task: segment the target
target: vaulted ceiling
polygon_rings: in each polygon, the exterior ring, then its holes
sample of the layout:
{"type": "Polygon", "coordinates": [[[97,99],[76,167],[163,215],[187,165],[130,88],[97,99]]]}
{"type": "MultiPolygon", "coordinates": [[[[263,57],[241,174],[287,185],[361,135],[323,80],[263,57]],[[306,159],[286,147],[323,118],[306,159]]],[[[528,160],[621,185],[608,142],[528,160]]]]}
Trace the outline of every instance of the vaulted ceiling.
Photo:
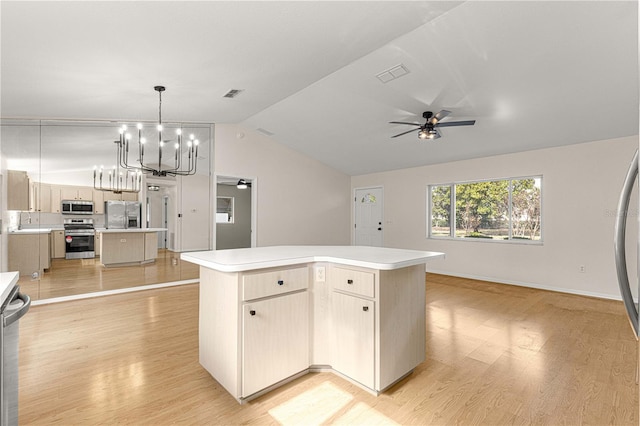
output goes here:
{"type": "Polygon", "coordinates": [[[638,134],[638,2],[547,2],[423,1],[198,2],[1,2],[1,117],[131,120],[154,120],[157,116],[157,96],[152,87],[161,84],[168,88],[163,95],[163,121],[235,123],[270,134],[273,139],[351,175],[627,136],[638,134]],[[391,139],[392,135],[411,129],[388,121],[422,122],[422,112],[445,109],[453,112],[445,121],[477,119],[475,126],[443,128],[440,140],[420,141],[414,133],[391,139]],[[401,64],[409,73],[384,83],[375,76],[401,64]],[[243,90],[235,99],[222,97],[231,89],[243,90]]]}

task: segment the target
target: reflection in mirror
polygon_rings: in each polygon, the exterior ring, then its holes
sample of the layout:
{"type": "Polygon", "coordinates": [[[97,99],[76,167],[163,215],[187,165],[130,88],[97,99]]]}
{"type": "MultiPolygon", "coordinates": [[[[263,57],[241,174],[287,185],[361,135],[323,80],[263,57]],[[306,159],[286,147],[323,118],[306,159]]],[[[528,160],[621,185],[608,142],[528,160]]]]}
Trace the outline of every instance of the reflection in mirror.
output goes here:
{"type": "Polygon", "coordinates": [[[252,230],[255,225],[254,204],[255,194],[252,187],[252,179],[224,176],[216,176],[216,250],[254,247],[255,236],[252,230]],[[239,185],[240,180],[245,181],[245,185],[239,185]]]}
{"type": "Polygon", "coordinates": [[[199,140],[196,173],[189,176],[154,176],[148,172],[141,176],[139,186],[121,192],[109,190],[108,179],[111,170],[112,181],[128,174],[117,159],[119,127],[125,123],[136,132],[129,145],[129,166],[138,162],[140,150],[135,122],[10,120],[1,121],[0,158],[2,180],[0,203],[3,218],[0,249],[3,271],[19,270],[22,290],[34,300],[39,300],[163,283],[190,282],[198,277],[198,267],[178,259],[181,251],[212,249],[212,200],[210,163],[213,137],[213,123],[164,123],[162,160],[159,166],[158,136],[153,123],[146,123],[140,133],[146,138],[144,163],[152,168],[165,170],[175,168],[176,161],[189,164],[188,152],[185,148],[176,153],[176,129],[199,140]],[[123,217],[121,222],[107,220],[107,214],[115,218],[121,205],[123,217]],[[99,171],[103,169],[103,186],[99,185],[99,171]],[[111,223],[121,223],[128,229],[120,229],[111,223]]]}

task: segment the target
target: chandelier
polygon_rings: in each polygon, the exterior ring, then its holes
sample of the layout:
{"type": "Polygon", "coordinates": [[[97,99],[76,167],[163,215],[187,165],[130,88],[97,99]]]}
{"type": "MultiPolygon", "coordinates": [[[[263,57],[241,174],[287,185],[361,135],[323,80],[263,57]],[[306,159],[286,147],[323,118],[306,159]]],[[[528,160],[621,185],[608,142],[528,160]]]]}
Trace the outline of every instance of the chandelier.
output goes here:
{"type": "Polygon", "coordinates": [[[104,166],[100,165],[99,171],[97,166],[94,166],[93,171],[93,184],[95,190],[108,191],[116,193],[121,193],[125,192],[138,193],[141,188],[142,172],[129,170],[121,171],[118,166],[113,166],[113,168],[105,173],[104,166]],[[103,183],[103,179],[109,181],[103,183]]]}
{"type": "Polygon", "coordinates": [[[115,142],[117,146],[118,165],[123,169],[157,176],[188,176],[196,173],[199,141],[191,134],[184,145],[182,139],[182,129],[178,128],[176,132],[177,140],[174,145],[174,152],[169,152],[167,141],[163,139],[162,110],[162,94],[165,90],[165,86],[155,86],[154,90],[158,92],[159,98],[159,117],[157,126],[158,140],[157,147],[149,148],[149,142],[142,135],[143,126],[141,122],[137,124],[137,157],[131,163],[129,158],[130,144],[132,151],[136,151],[131,141],[132,137],[127,131],[127,126],[123,125],[119,130],[120,136],[119,140],[115,142]],[[145,146],[148,155],[150,149],[157,149],[157,163],[150,163],[145,161],[145,146]],[[171,161],[173,156],[173,165],[167,166],[162,163],[163,159],[171,161]],[[183,156],[188,158],[183,162],[183,156]]]}

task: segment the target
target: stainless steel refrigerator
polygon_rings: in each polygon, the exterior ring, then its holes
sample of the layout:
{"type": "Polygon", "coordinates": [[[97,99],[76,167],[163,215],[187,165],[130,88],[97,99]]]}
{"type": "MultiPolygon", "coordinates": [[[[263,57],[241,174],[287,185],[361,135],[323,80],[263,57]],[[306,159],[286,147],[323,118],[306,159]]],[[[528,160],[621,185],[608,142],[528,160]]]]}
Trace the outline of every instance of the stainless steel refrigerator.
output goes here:
{"type": "MultiPolygon", "coordinates": [[[[625,241],[626,226],[629,213],[629,206],[633,193],[633,189],[638,179],[639,161],[639,153],[636,151],[628,170],[619,199],[615,227],[614,244],[616,268],[618,277],[618,283],[626,311],[632,328],[638,340],[640,320],[638,299],[634,299],[635,288],[639,289],[636,295],[640,293],[640,279],[637,279],[635,283],[630,283],[628,274],[625,241]]],[[[638,382],[640,374],[640,343],[638,353],[639,357],[636,372],[636,382],[638,382]]],[[[635,236],[639,248],[637,253],[640,253],[640,236],[635,236]]],[[[640,269],[637,276],[640,277],[640,269]]],[[[634,218],[638,220],[637,214],[634,218]]],[[[634,210],[639,206],[635,206],[634,210]]]]}
{"type": "Polygon", "coordinates": [[[136,201],[105,201],[105,227],[108,229],[118,229],[141,228],[141,203],[136,201]]]}

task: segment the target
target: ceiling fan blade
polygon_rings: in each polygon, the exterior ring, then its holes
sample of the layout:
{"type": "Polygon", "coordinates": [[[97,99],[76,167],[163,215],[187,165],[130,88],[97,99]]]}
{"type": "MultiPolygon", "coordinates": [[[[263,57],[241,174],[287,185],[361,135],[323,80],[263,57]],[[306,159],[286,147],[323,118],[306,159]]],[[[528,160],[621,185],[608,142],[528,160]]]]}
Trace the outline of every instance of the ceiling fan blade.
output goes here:
{"type": "Polygon", "coordinates": [[[435,125],[436,124],[444,118],[451,114],[451,111],[445,110],[441,110],[441,111],[434,115],[429,121],[433,124],[435,125]]]}
{"type": "Polygon", "coordinates": [[[420,128],[415,128],[417,129],[413,129],[394,135],[395,136],[391,136],[391,138],[395,138],[399,136],[400,136],[413,132],[420,130],[420,128]]]}
{"type": "Polygon", "coordinates": [[[449,122],[439,123],[435,124],[435,126],[440,127],[447,127],[462,126],[473,125],[475,124],[475,120],[466,120],[468,121],[463,121],[449,122]]]}
{"type": "Polygon", "coordinates": [[[392,124],[396,124],[411,125],[420,126],[422,125],[418,123],[402,122],[393,121],[388,123],[392,124]]]}

